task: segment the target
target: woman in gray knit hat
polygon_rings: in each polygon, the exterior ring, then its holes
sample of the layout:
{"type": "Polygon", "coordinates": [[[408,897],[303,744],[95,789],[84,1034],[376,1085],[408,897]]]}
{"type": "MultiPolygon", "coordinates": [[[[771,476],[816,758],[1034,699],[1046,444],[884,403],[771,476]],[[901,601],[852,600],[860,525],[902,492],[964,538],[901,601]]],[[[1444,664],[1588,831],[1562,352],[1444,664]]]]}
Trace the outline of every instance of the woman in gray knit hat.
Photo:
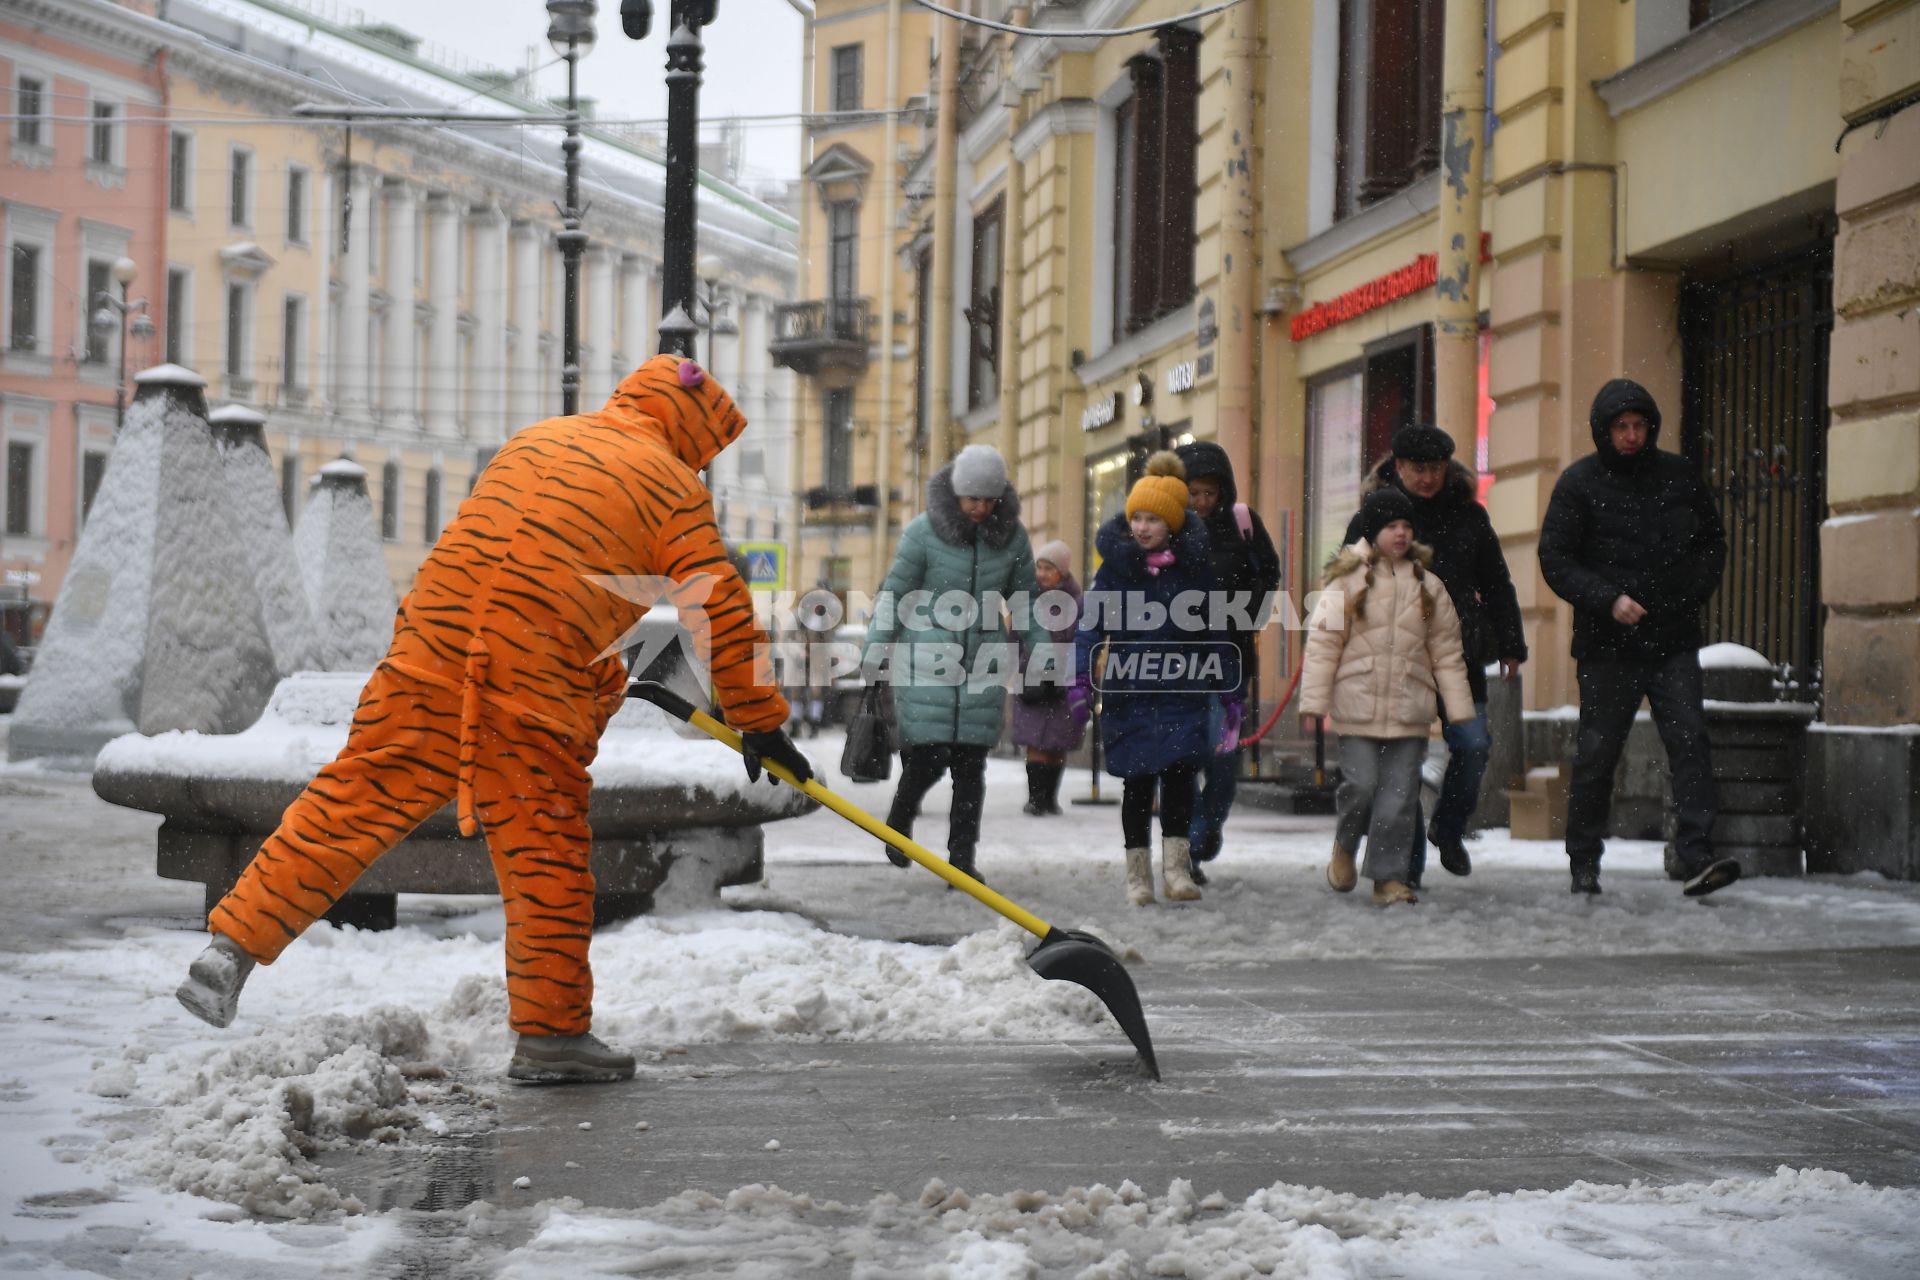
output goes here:
{"type": "MultiPolygon", "coordinates": [[[[926,510],[908,524],[877,598],[867,636],[866,670],[885,671],[891,682],[902,753],[902,772],[889,814],[889,826],[910,836],[923,797],[946,772],[954,779],[947,848],[952,866],[973,876],[985,784],[986,757],[1001,735],[1008,678],[1017,667],[1020,643],[1037,652],[1052,641],[1035,610],[1027,610],[1027,634],[1018,637],[989,593],[1032,601],[1036,594],[1034,559],[1027,533],[1019,518],[1020,504],[1000,454],[987,445],[969,445],[928,482],[926,510]]],[[[910,863],[889,846],[888,857],[899,867],[910,863]]]]}

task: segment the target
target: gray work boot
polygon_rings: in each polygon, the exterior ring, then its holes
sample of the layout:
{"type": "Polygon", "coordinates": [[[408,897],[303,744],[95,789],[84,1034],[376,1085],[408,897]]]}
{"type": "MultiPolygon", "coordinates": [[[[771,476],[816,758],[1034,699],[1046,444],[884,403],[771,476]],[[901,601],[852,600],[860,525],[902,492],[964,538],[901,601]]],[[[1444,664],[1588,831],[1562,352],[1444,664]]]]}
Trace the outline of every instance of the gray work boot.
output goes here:
{"type": "Polygon", "coordinates": [[[635,1059],[632,1054],[608,1045],[590,1033],[564,1036],[522,1034],[517,1035],[515,1051],[507,1072],[510,1080],[530,1084],[553,1084],[613,1082],[631,1079],[635,1071],[635,1059]]]}
{"type": "Polygon", "coordinates": [[[236,942],[224,935],[215,933],[210,944],[190,965],[188,977],[176,991],[177,1000],[191,1013],[215,1027],[226,1028],[235,1018],[239,994],[256,963],[236,942]]]}

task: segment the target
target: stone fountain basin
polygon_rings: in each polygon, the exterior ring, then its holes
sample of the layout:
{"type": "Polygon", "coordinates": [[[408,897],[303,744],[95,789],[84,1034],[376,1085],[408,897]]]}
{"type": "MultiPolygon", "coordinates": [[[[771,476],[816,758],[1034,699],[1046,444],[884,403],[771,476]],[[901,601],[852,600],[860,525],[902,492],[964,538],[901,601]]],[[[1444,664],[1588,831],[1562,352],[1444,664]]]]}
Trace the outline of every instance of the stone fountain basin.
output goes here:
{"type": "MultiPolygon", "coordinates": [[[[158,874],[205,884],[209,906],[224,894],[312,776],[341,750],[367,673],[298,673],[280,681],[259,721],[240,733],[222,736],[179,731],[117,737],[101,749],[93,774],[94,790],[105,800],[165,817],[158,838],[158,874]]],[[[608,920],[646,911],[671,874],[676,889],[709,896],[725,885],[756,882],[762,875],[762,824],[810,812],[816,803],[788,787],[748,783],[738,753],[674,722],[652,705],[630,701],[610,724],[589,772],[593,781],[590,803],[597,916],[608,920]]],[[[329,919],[377,926],[391,923],[394,893],[495,894],[497,889],[484,839],[460,837],[451,803],[425,821],[361,877],[329,919]]]]}

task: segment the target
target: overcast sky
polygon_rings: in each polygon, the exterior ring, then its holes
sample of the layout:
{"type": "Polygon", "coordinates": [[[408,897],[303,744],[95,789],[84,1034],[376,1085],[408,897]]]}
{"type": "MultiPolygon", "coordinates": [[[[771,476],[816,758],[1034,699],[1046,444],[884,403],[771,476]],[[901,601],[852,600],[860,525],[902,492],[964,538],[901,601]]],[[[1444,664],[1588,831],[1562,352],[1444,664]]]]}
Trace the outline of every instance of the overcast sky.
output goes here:
{"type": "MultiPolygon", "coordinates": [[[[719,0],[717,22],[703,34],[706,61],[700,100],[702,120],[728,114],[751,115],[800,112],[803,20],[785,0],[719,0]]],[[[360,7],[425,39],[485,64],[511,70],[526,65],[531,47],[537,65],[555,62],[537,81],[549,96],[565,95],[565,70],[546,41],[546,0],[384,0],[360,7]]],[[[619,0],[599,0],[598,43],[580,65],[580,93],[595,99],[600,117],[664,119],[666,114],[665,53],[670,0],[656,0],[653,28],[645,42],[629,41],[620,28],[619,0]]],[[[748,174],[789,180],[798,176],[800,136],[797,123],[748,126],[746,136],[748,174]]]]}

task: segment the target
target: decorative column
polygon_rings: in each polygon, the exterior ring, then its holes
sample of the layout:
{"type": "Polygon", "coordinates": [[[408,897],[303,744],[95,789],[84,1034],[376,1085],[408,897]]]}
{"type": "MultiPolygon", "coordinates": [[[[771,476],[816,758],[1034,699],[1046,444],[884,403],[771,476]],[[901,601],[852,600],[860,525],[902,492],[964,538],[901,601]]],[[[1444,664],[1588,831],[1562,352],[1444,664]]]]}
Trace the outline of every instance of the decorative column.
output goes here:
{"type": "Polygon", "coordinates": [[[419,430],[418,335],[415,314],[416,251],[414,238],[416,194],[405,182],[389,183],[385,192],[387,243],[385,282],[391,301],[387,319],[386,359],[388,386],[384,400],[392,426],[410,432],[419,430]]]}
{"type": "Polygon", "coordinates": [[[622,376],[654,354],[650,338],[650,302],[651,267],[636,255],[624,255],[621,264],[621,292],[623,319],[621,349],[622,363],[627,367],[620,370],[617,376],[622,376]]]}
{"type": "Polygon", "coordinates": [[[611,373],[615,331],[615,302],[613,290],[613,254],[604,244],[591,244],[586,251],[585,325],[580,346],[582,373],[581,412],[596,412],[611,395],[613,388],[611,373]]]}
{"type": "Polygon", "coordinates": [[[370,385],[370,354],[369,341],[371,280],[370,275],[371,226],[368,215],[372,170],[365,166],[354,166],[349,176],[349,204],[346,234],[347,243],[342,260],[343,301],[339,353],[339,410],[344,414],[364,416],[368,412],[370,385]]]}
{"type": "Polygon", "coordinates": [[[429,230],[428,294],[433,314],[429,338],[426,407],[426,431],[434,437],[453,438],[461,435],[459,388],[460,357],[458,327],[460,304],[459,256],[460,212],[452,196],[439,192],[430,198],[428,206],[429,230]]]}
{"type": "Polygon", "coordinates": [[[515,222],[511,229],[511,320],[516,335],[511,353],[509,402],[513,421],[523,426],[552,415],[558,406],[557,388],[540,384],[541,277],[543,236],[541,230],[529,222],[515,222]]]}
{"type": "Polygon", "coordinates": [[[475,440],[488,444],[497,443],[520,424],[509,427],[505,421],[506,308],[507,218],[498,205],[490,202],[476,210],[472,219],[473,273],[472,307],[476,322],[472,365],[473,421],[470,432],[475,440]]]}

